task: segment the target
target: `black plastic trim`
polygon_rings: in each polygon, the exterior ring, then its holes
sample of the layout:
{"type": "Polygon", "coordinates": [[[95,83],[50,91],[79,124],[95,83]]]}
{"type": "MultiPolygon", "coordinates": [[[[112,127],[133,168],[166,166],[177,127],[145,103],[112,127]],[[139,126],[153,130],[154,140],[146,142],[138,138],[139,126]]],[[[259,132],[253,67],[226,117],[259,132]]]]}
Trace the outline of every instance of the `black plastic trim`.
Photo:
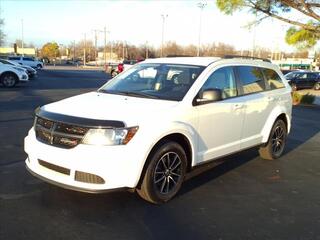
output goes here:
{"type": "Polygon", "coordinates": [[[124,122],[120,121],[112,120],[105,120],[91,119],[85,118],[66,115],[46,111],[39,107],[35,110],[35,115],[45,119],[63,123],[72,125],[76,125],[91,128],[121,128],[125,127],[125,126],[124,122]]]}
{"type": "Polygon", "coordinates": [[[133,189],[125,187],[121,188],[107,189],[97,190],[93,189],[89,189],[77,187],[72,186],[57,182],[50,179],[44,177],[34,172],[26,165],[26,168],[30,174],[37,178],[38,178],[43,181],[56,186],[66,189],[80,192],[97,194],[101,193],[105,193],[121,191],[128,191],[133,189]]]}

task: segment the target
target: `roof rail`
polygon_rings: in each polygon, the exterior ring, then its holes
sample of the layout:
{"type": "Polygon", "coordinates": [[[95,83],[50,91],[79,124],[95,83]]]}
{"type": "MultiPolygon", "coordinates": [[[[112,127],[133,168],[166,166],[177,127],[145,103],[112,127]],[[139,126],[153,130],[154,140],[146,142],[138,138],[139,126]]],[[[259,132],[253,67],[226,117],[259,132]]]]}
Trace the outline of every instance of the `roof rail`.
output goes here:
{"type": "Polygon", "coordinates": [[[165,56],[168,58],[181,57],[193,57],[190,55],[185,55],[179,54],[181,55],[177,54],[173,54],[165,56]]]}
{"type": "Polygon", "coordinates": [[[253,57],[249,56],[233,55],[226,55],[221,58],[227,59],[236,58],[251,59],[256,60],[260,60],[271,63],[271,60],[265,58],[253,57]]]}

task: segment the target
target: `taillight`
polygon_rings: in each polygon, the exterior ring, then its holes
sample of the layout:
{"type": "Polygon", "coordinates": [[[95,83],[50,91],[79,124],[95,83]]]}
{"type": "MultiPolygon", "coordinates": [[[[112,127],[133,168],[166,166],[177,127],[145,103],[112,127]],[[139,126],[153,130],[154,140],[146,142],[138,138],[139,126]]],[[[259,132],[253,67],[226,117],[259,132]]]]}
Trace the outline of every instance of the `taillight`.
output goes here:
{"type": "Polygon", "coordinates": [[[122,63],[121,63],[119,64],[118,65],[118,72],[121,73],[124,69],[124,67],[122,63]]]}

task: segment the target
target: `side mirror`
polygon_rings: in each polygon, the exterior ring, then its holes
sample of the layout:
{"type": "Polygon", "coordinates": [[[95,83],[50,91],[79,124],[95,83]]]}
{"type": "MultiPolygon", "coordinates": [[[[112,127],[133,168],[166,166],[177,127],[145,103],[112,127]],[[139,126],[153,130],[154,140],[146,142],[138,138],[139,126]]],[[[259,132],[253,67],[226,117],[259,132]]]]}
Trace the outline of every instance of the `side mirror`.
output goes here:
{"type": "Polygon", "coordinates": [[[195,100],[195,105],[199,105],[208,103],[217,101],[222,100],[222,91],[219,89],[208,89],[201,92],[199,93],[195,100]]]}

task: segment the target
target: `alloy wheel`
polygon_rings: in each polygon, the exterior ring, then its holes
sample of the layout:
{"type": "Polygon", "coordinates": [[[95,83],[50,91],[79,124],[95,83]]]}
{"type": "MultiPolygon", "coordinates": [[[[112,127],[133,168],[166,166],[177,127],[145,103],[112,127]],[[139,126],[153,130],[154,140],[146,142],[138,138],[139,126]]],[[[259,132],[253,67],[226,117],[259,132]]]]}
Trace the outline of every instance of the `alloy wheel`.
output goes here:
{"type": "Polygon", "coordinates": [[[154,173],[154,184],[156,188],[157,191],[161,194],[167,194],[173,191],[181,180],[182,178],[182,171],[181,160],[178,154],[174,152],[168,152],[161,157],[156,166],[154,173]]]}
{"type": "Polygon", "coordinates": [[[273,154],[277,155],[281,154],[284,148],[285,135],[285,131],[281,126],[277,126],[274,131],[272,137],[272,150],[273,154]]]}
{"type": "Polygon", "coordinates": [[[14,76],[10,74],[6,75],[5,75],[2,82],[3,82],[3,85],[7,87],[13,87],[15,85],[15,81],[16,81],[14,76]]]}

